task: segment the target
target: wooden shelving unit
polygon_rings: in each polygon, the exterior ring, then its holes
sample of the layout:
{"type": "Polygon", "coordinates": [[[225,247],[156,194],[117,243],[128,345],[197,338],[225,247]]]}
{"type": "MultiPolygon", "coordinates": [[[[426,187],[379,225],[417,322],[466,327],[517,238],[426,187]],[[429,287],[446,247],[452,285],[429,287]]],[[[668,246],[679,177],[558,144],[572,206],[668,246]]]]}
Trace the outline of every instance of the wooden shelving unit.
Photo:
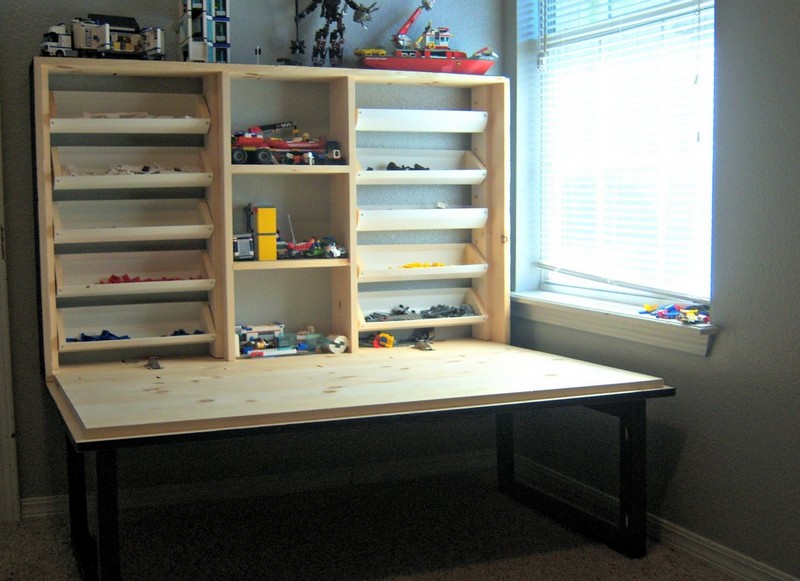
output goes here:
{"type": "Polygon", "coordinates": [[[409,332],[418,327],[437,327],[505,343],[509,334],[509,143],[508,83],[504,78],[358,70],[168,62],[130,62],[123,71],[112,63],[94,60],[35,58],[34,67],[44,356],[47,376],[74,359],[150,351],[153,356],[177,346],[231,361],[238,356],[237,324],[263,324],[281,320],[289,331],[312,325],[320,332],[347,336],[355,353],[360,335],[384,331],[409,332]],[[345,161],[340,165],[240,165],[231,163],[230,134],[250,126],[291,120],[304,132],[338,141],[345,161]],[[244,227],[244,209],[253,204],[276,206],[281,237],[291,239],[288,219],[298,240],[331,235],[348,253],[342,258],[234,262],[231,241],[244,227]],[[437,305],[468,306],[467,316],[375,322],[372,311],[389,311],[401,304],[421,312],[437,305]],[[397,96],[410,91],[431,93],[430,108],[397,96]],[[104,331],[130,338],[110,341],[76,341],[81,335],[96,336],[104,331]],[[423,165],[425,169],[396,171],[389,164],[404,166],[423,165]],[[137,282],[107,283],[111,276],[137,282]]]}

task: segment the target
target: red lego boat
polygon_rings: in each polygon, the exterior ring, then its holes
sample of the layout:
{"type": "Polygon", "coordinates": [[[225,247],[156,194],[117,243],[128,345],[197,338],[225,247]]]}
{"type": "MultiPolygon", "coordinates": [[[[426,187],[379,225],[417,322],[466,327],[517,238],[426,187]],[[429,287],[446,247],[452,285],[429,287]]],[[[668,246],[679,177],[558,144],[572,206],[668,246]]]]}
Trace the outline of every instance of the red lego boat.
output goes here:
{"type": "Polygon", "coordinates": [[[356,54],[362,57],[361,62],[364,67],[376,69],[468,74],[483,75],[491,68],[498,57],[489,48],[483,48],[470,56],[464,52],[452,49],[449,45],[452,35],[447,27],[432,27],[430,23],[416,41],[407,36],[408,31],[423,10],[431,10],[435,0],[422,0],[422,2],[393,37],[393,42],[396,48],[393,54],[388,54],[384,49],[357,49],[356,54]]]}

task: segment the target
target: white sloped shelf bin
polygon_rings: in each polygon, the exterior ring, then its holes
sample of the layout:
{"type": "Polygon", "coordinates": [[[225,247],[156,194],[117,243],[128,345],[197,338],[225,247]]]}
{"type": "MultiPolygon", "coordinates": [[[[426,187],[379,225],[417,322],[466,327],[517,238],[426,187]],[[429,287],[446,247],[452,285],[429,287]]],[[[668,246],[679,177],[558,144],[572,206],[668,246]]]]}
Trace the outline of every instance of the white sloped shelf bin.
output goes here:
{"type": "Polygon", "coordinates": [[[210,116],[204,97],[196,94],[180,94],[74,91],[53,91],[50,96],[50,106],[51,116],[49,125],[51,133],[126,134],[206,134],[210,127],[210,116]]]}
{"type": "Polygon", "coordinates": [[[486,178],[487,170],[480,160],[471,151],[453,150],[416,150],[364,148],[357,151],[359,167],[356,178],[358,185],[378,185],[397,184],[420,185],[473,185],[482,183],[486,178]],[[387,170],[387,165],[391,162],[402,166],[413,167],[416,163],[430,169],[424,170],[387,170]]]}
{"type": "Polygon", "coordinates": [[[54,204],[54,238],[56,244],[170,240],[206,239],[211,236],[213,229],[211,214],[205,201],[193,199],[145,200],[60,201],[54,204]]]}
{"type": "Polygon", "coordinates": [[[52,148],[53,190],[90,189],[142,188],[188,187],[207,187],[211,185],[212,177],[205,149],[200,148],[178,147],[118,147],[65,146],[52,148]],[[145,166],[149,168],[149,173],[112,173],[120,168],[141,168],[145,166]]]}
{"type": "Polygon", "coordinates": [[[58,328],[59,350],[63,352],[79,352],[148,347],[209,343],[215,339],[216,333],[208,303],[199,302],[145,304],[64,308],[58,310],[58,328]],[[119,336],[129,336],[128,339],[93,341],[68,341],[68,337],[80,339],[81,334],[99,336],[104,330],[119,336]],[[172,335],[177,331],[186,331],[188,335],[172,335]]]}
{"type": "Polygon", "coordinates": [[[480,133],[484,131],[488,120],[488,111],[394,109],[367,109],[359,108],[356,113],[356,131],[384,132],[467,133],[480,133]]]}
{"type": "Polygon", "coordinates": [[[112,296],[135,294],[167,293],[208,291],[214,288],[215,283],[208,254],[199,250],[177,250],[172,251],[120,252],[107,253],[58,255],[55,259],[56,293],[57,298],[112,296]],[[112,274],[120,277],[141,278],[140,282],[108,282],[112,274]]]}
{"type": "Polygon", "coordinates": [[[427,230],[462,229],[476,229],[485,227],[488,217],[488,209],[476,207],[461,207],[443,208],[412,206],[365,206],[357,209],[357,231],[372,231],[427,230]]]}
{"type": "Polygon", "coordinates": [[[430,327],[466,326],[485,322],[488,318],[485,307],[477,293],[471,288],[443,288],[441,289],[427,289],[407,290],[400,293],[396,291],[361,292],[358,296],[359,304],[359,331],[378,331],[390,329],[412,329],[430,327]],[[373,313],[389,313],[394,308],[398,307],[400,303],[418,313],[438,305],[458,307],[466,303],[472,308],[474,315],[458,317],[426,318],[386,321],[369,321],[365,319],[373,313]]]}
{"type": "Polygon", "coordinates": [[[483,276],[488,270],[487,261],[472,244],[409,244],[407,245],[370,245],[360,246],[358,250],[358,281],[363,283],[376,282],[431,280],[475,278],[483,276]]]}

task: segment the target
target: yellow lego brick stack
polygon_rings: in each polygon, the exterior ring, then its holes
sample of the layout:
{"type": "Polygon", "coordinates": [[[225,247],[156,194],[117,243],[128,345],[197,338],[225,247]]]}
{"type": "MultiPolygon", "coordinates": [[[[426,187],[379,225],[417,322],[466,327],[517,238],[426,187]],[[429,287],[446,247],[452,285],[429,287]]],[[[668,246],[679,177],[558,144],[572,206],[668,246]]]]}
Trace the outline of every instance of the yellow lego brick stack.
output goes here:
{"type": "Polygon", "coordinates": [[[251,226],[254,240],[256,259],[260,261],[277,260],[277,212],[275,207],[267,206],[261,206],[253,204],[250,208],[251,226]]]}

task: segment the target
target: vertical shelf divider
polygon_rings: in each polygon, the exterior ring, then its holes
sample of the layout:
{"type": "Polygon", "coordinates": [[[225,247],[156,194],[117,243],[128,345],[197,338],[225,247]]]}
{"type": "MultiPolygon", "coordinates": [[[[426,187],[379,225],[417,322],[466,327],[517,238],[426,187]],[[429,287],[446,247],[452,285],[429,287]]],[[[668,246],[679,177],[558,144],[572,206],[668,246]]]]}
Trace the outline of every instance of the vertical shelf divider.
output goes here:
{"type": "MultiPolygon", "coordinates": [[[[87,59],[51,59],[36,57],[33,64],[35,132],[36,143],[43,355],[47,377],[77,359],[76,352],[127,350],[123,344],[95,349],[70,344],[64,349],[63,315],[77,304],[72,297],[58,297],[56,286],[57,257],[62,253],[85,253],[84,262],[101,252],[176,251],[161,215],[146,215],[139,228],[148,232],[125,240],[103,232],[100,239],[82,241],[88,248],[67,249],[63,240],[56,244],[55,227],[59,221],[58,204],[70,203],[75,191],[91,213],[101,212],[99,188],[70,183],[54,193],[53,146],[62,147],[74,140],[60,135],[79,134],[79,142],[102,151],[100,134],[118,134],[129,145],[136,141],[132,136],[143,132],[155,144],[155,134],[186,134],[180,147],[196,148],[197,126],[206,125],[202,154],[211,176],[204,184],[163,178],[157,196],[176,201],[186,194],[174,188],[192,189],[191,196],[204,197],[210,219],[211,237],[189,236],[185,245],[206,252],[210,282],[204,291],[215,333],[206,333],[208,356],[230,361],[240,356],[236,323],[264,323],[236,318],[270,319],[303,307],[290,285],[299,285],[316,308],[308,323],[326,326],[319,332],[348,336],[351,352],[358,352],[358,333],[368,331],[359,301],[358,189],[371,186],[395,188],[398,205],[412,207],[422,187],[458,188],[467,205],[489,214],[485,226],[463,225],[461,229],[472,234],[469,243],[482,258],[481,275],[456,285],[480,303],[481,313],[465,323],[475,338],[509,342],[510,285],[509,268],[509,96],[507,79],[467,75],[392,72],[343,69],[137,61],[123,71],[108,63],[87,59]],[[278,199],[290,199],[297,208],[320,210],[310,216],[314,228],[326,229],[347,252],[347,256],[324,265],[311,263],[249,268],[234,262],[232,247],[239,195],[258,197],[249,190],[275,184],[278,199]],[[359,176],[357,117],[358,92],[367,86],[384,108],[368,112],[383,117],[393,133],[472,133],[470,144],[457,148],[460,162],[449,161],[421,179],[420,175],[359,176]],[[237,107],[248,100],[266,114],[298,113],[300,125],[306,117],[312,130],[327,131],[326,139],[338,141],[347,165],[307,167],[302,165],[232,167],[230,141],[235,122],[252,123],[253,112],[242,113],[237,107]],[[167,125],[127,118],[124,123],[99,118],[86,125],[75,111],[58,115],[52,90],[61,91],[62,98],[81,99],[61,90],[70,86],[67,76],[92,78],[85,88],[88,103],[107,100],[107,95],[133,85],[133,99],[138,91],[149,102],[173,95],[168,108],[180,110],[167,125]],[[407,126],[395,118],[403,96],[416,90],[459,94],[454,110],[411,109],[416,121],[407,126]],[[294,181],[313,183],[313,202],[290,196],[284,184],[294,181]],[[238,295],[242,305],[236,305],[238,285],[252,284],[257,279],[264,295],[238,295]],[[205,101],[204,114],[188,111],[183,93],[205,101]],[[324,97],[303,105],[299,97],[304,88],[324,97]],[[158,80],[176,80],[177,91],[165,94],[158,80]],[[312,285],[318,282],[332,296],[313,298],[312,285]],[[274,95],[278,109],[267,107],[274,95]]],[[[131,305],[129,312],[145,312],[153,300],[148,294],[113,289],[114,300],[96,289],[80,300],[96,307],[131,305]]],[[[110,229],[129,222],[138,210],[129,202],[141,198],[141,179],[110,184],[126,202],[113,210],[110,229]]],[[[394,274],[376,284],[394,286],[396,304],[403,303],[405,280],[394,274]]],[[[422,288],[448,276],[420,272],[406,278],[422,288]]],[[[172,302],[195,300],[184,287],[174,284],[172,302]]],[[[387,228],[396,236],[400,230],[395,216],[387,228]]],[[[181,346],[200,341],[179,338],[169,342],[181,346]]],[[[440,326],[458,327],[457,321],[437,321],[440,326]]],[[[149,343],[165,343],[159,335],[149,343]]],[[[391,270],[397,265],[378,265],[391,270]]]]}
{"type": "Polygon", "coordinates": [[[329,102],[330,134],[339,139],[342,152],[350,168],[348,174],[332,176],[331,194],[331,219],[338,236],[342,236],[342,242],[348,250],[349,266],[345,269],[337,269],[333,272],[332,285],[332,324],[334,329],[339,330],[349,338],[352,352],[356,352],[358,348],[357,318],[356,314],[357,304],[356,261],[357,256],[355,220],[356,210],[356,196],[355,173],[356,166],[355,147],[355,83],[351,77],[344,77],[331,82],[329,90],[329,102]]]}
{"type": "Polygon", "coordinates": [[[229,360],[235,359],[237,351],[236,336],[231,330],[235,323],[235,309],[233,263],[230,241],[233,237],[232,186],[230,155],[231,120],[230,115],[231,81],[229,73],[224,71],[206,75],[203,80],[203,89],[211,117],[214,121],[207,136],[207,147],[212,167],[213,181],[209,191],[209,205],[215,226],[209,246],[209,253],[217,278],[216,285],[211,297],[218,333],[212,347],[212,356],[229,360]]]}
{"type": "Polygon", "coordinates": [[[487,178],[480,184],[473,186],[473,205],[489,208],[489,219],[484,229],[473,231],[473,240],[479,250],[487,259],[489,266],[487,275],[474,281],[474,285],[485,304],[489,317],[487,322],[473,328],[473,337],[504,343],[510,342],[510,237],[509,199],[510,183],[510,146],[508,138],[510,127],[510,99],[506,84],[476,86],[472,90],[472,109],[491,112],[485,131],[473,135],[472,142],[473,151],[488,169],[487,178]]]}

